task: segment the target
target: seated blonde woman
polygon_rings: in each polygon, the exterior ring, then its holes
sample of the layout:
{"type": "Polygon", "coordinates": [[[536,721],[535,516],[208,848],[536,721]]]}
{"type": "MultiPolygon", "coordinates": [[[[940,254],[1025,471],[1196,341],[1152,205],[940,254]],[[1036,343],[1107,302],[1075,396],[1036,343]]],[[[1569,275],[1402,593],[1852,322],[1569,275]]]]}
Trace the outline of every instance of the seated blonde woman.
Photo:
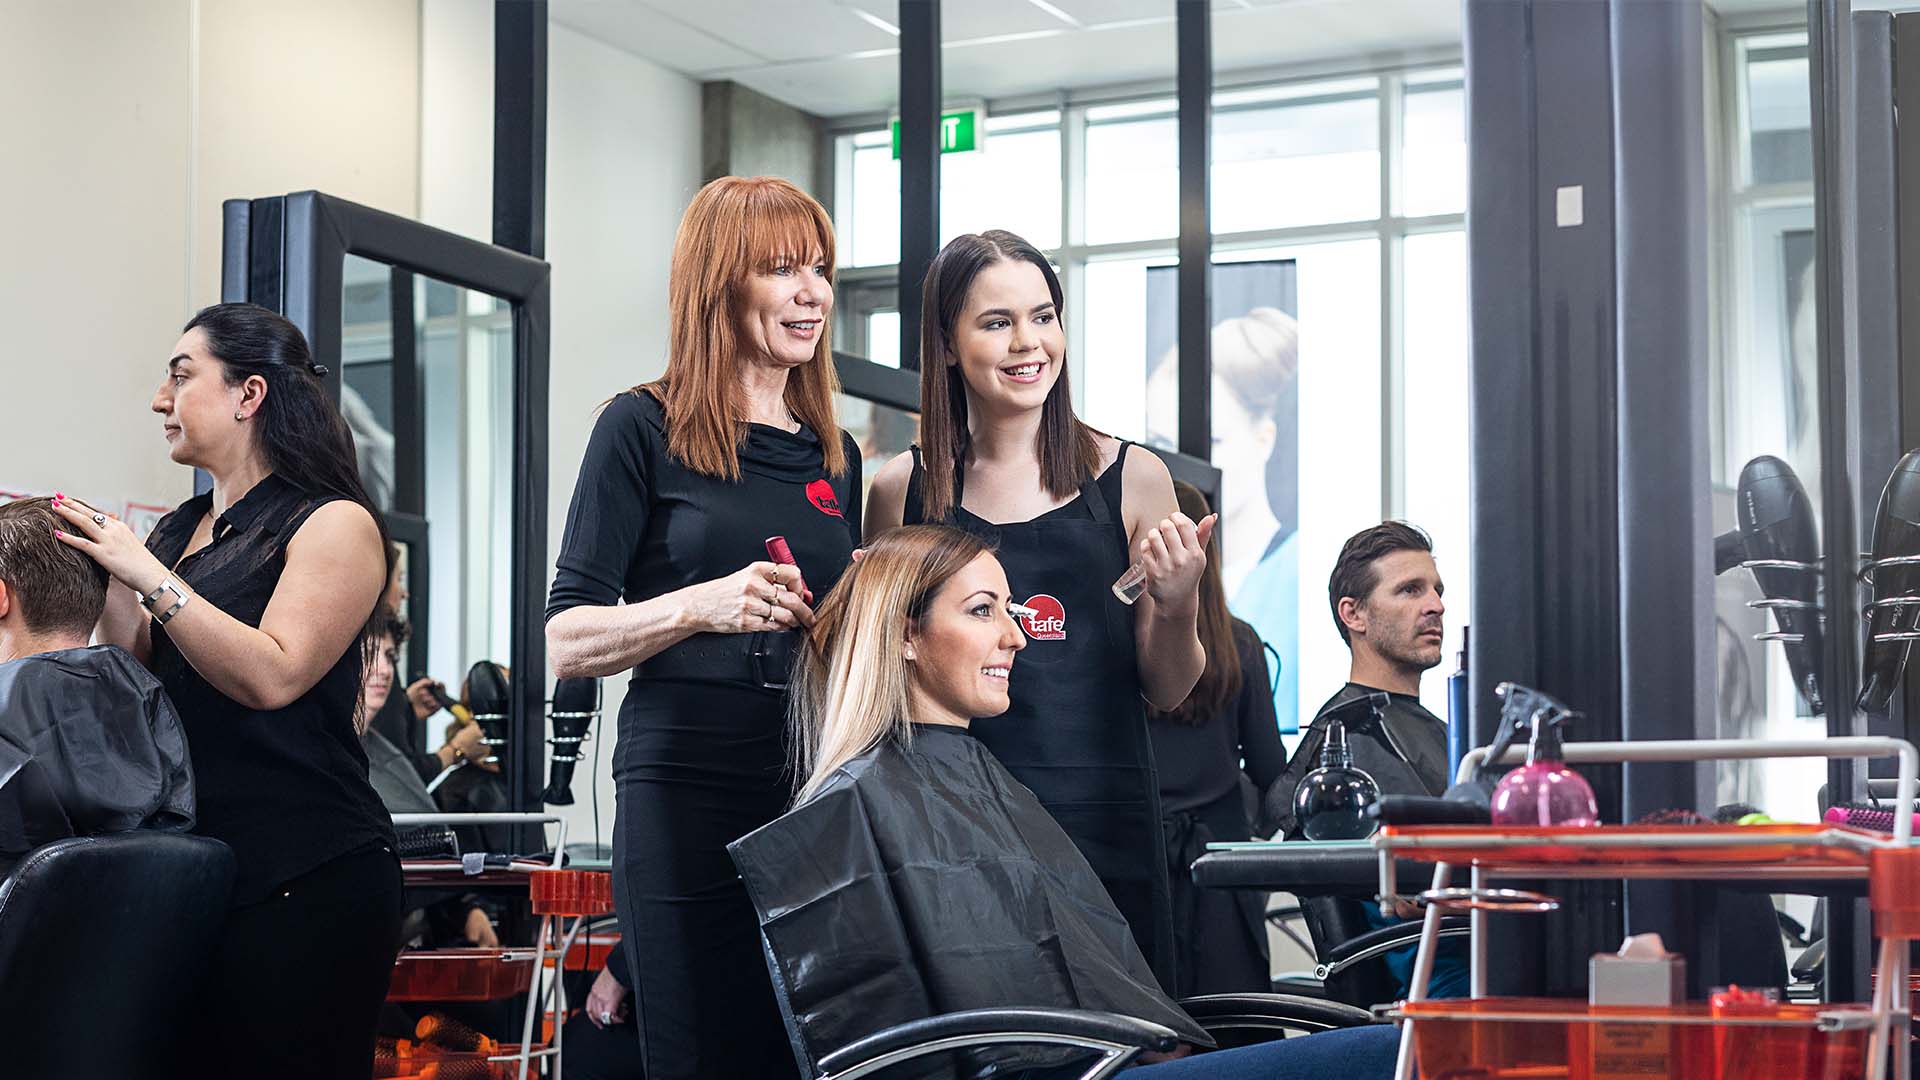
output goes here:
{"type": "MultiPolygon", "coordinates": [[[[1395,1041],[1392,1027],[1368,1027],[1202,1054],[1213,1040],[1160,989],[1124,920],[1080,851],[1038,801],[968,733],[971,718],[998,715],[1008,708],[1007,677],[1024,644],[1004,571],[990,550],[968,533],[940,526],[914,526],[880,535],[822,602],[792,689],[799,798],[793,811],[730,845],[779,965],[776,975],[803,1067],[864,1036],[910,1020],[983,1007],[1037,1007],[1101,1010],[1162,1024],[1186,1040],[1174,1057],[1128,1073],[1157,1080],[1307,1077],[1337,1065],[1349,1080],[1391,1074],[1395,1041]]],[[[1023,1047],[970,1051],[949,1073],[1007,1075],[1010,1068],[1066,1069],[1075,1051],[1023,1047]]]]}

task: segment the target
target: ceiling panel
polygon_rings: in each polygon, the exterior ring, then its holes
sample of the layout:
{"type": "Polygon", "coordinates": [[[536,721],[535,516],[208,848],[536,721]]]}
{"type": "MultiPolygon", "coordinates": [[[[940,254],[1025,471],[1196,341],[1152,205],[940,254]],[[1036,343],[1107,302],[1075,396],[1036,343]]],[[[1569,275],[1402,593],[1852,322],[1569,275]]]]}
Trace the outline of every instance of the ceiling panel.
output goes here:
{"type": "Polygon", "coordinates": [[[683,3],[672,0],[644,0],[662,21],[680,22],[773,62],[810,60],[896,46],[898,39],[854,14],[853,6],[832,0],[711,0],[683,3]]]}
{"type": "Polygon", "coordinates": [[[974,46],[950,47],[942,51],[943,80],[949,100],[1051,92],[1061,88],[1172,79],[1176,71],[1175,35],[1172,21],[1075,32],[1067,38],[1051,38],[974,46]]]}
{"type": "Polygon", "coordinates": [[[764,59],[680,21],[662,19],[653,10],[634,0],[550,0],[549,12],[551,20],[623,50],[688,74],[753,64],[764,59]]]}
{"type": "Polygon", "coordinates": [[[828,117],[866,112],[892,111],[898,96],[897,55],[888,55],[855,59],[836,58],[789,64],[764,66],[731,72],[726,76],[758,92],[814,114],[828,117]]]}
{"type": "Polygon", "coordinates": [[[1072,29],[1072,25],[1026,0],[968,0],[960,3],[949,2],[942,5],[942,39],[948,43],[1040,31],[1064,31],[1072,29]]]}
{"type": "Polygon", "coordinates": [[[1160,18],[1170,20],[1175,17],[1175,0],[1048,0],[1086,26],[1160,18]]]}

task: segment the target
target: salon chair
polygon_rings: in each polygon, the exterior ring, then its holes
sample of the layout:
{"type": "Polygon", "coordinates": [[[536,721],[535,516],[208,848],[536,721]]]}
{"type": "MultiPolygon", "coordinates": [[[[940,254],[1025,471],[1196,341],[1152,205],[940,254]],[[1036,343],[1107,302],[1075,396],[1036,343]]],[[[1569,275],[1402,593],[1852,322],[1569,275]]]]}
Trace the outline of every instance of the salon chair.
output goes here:
{"type": "MultiPolygon", "coordinates": [[[[1200,887],[1250,889],[1292,894],[1299,905],[1269,909],[1269,921],[1300,916],[1306,926],[1317,965],[1310,976],[1282,976],[1273,983],[1276,992],[1328,1000],[1363,1009],[1399,999],[1399,983],[1385,962],[1384,955],[1417,942],[1422,928],[1419,919],[1375,930],[1366,919],[1366,905],[1373,903],[1379,880],[1378,855],[1367,845],[1321,845],[1293,841],[1261,848],[1208,854],[1193,864],[1193,879],[1200,887]]],[[[1440,931],[1442,938],[1463,938],[1469,935],[1469,921],[1463,914],[1443,917],[1440,931]]],[[[1432,866],[1400,860],[1400,880],[1415,884],[1431,879],[1432,866]]]]}
{"type": "MultiPolygon", "coordinates": [[[[1175,1032],[1159,1024],[1108,1012],[1032,1007],[975,1009],[905,1022],[864,1037],[814,1060],[802,1029],[791,1010],[789,987],[772,941],[763,932],[761,942],[782,1016],[805,1080],[850,1080],[871,1075],[909,1075],[882,1072],[907,1062],[970,1048],[1019,1046],[1080,1048],[1092,1058],[1079,1080],[1102,1080],[1129,1066],[1143,1053],[1172,1051],[1180,1041],[1175,1032]]],[[[1224,1047],[1265,1041],[1294,1032],[1306,1034],[1378,1022],[1370,1012],[1337,1002],[1280,994],[1216,994],[1184,999],[1180,1006],[1224,1047]]]]}
{"type": "Polygon", "coordinates": [[[20,1080],[137,1080],[161,1075],[193,999],[192,991],[219,939],[227,913],[236,864],[230,850],[218,840],[179,833],[135,831],[102,836],[58,840],[29,852],[0,879],[0,1026],[18,1037],[8,1039],[0,1072],[20,1080]]]}

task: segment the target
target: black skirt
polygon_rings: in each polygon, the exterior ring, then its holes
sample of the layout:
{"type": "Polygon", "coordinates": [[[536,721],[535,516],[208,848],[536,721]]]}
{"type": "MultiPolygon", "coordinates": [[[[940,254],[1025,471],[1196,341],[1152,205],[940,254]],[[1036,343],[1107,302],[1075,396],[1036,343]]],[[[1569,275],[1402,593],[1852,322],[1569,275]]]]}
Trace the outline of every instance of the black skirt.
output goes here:
{"type": "Polygon", "coordinates": [[[763,959],[755,914],[725,845],[781,815],[793,791],[785,768],[784,697],[777,692],[728,684],[636,678],[621,708],[614,774],[618,799],[614,843],[615,898],[633,985],[633,1010],[649,1080],[793,1077],[797,1070],[763,959]]]}

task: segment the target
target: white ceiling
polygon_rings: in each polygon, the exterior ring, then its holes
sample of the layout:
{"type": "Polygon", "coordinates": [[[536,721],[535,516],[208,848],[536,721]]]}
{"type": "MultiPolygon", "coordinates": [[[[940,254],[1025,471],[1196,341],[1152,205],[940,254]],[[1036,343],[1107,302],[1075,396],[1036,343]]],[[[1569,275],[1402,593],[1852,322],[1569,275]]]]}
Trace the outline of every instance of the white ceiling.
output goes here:
{"type": "MultiPolygon", "coordinates": [[[[815,114],[828,117],[891,110],[897,97],[897,0],[549,0],[552,20],[701,80],[730,79],[815,114]]],[[[943,84],[947,99],[1001,98],[1093,86],[1172,79],[1175,71],[1174,0],[947,0],[943,5],[943,84]]],[[[1337,59],[1386,60],[1460,45],[1459,5],[1451,0],[1214,0],[1214,68],[1219,73],[1337,59]]]]}
{"type": "MultiPolygon", "coordinates": [[[[897,0],[549,0],[552,20],[701,80],[730,79],[815,114],[830,117],[890,110],[897,100],[897,0]]],[[[1175,0],[947,0],[943,5],[943,83],[948,101],[1009,97],[1088,87],[1171,80],[1175,70],[1175,0]]],[[[1388,64],[1400,58],[1460,48],[1461,0],[1213,0],[1215,73],[1340,61],[1388,64]]],[[[1707,0],[1721,14],[1742,17],[1777,11],[1804,19],[1804,5],[1791,0],[1707,0]]]]}

